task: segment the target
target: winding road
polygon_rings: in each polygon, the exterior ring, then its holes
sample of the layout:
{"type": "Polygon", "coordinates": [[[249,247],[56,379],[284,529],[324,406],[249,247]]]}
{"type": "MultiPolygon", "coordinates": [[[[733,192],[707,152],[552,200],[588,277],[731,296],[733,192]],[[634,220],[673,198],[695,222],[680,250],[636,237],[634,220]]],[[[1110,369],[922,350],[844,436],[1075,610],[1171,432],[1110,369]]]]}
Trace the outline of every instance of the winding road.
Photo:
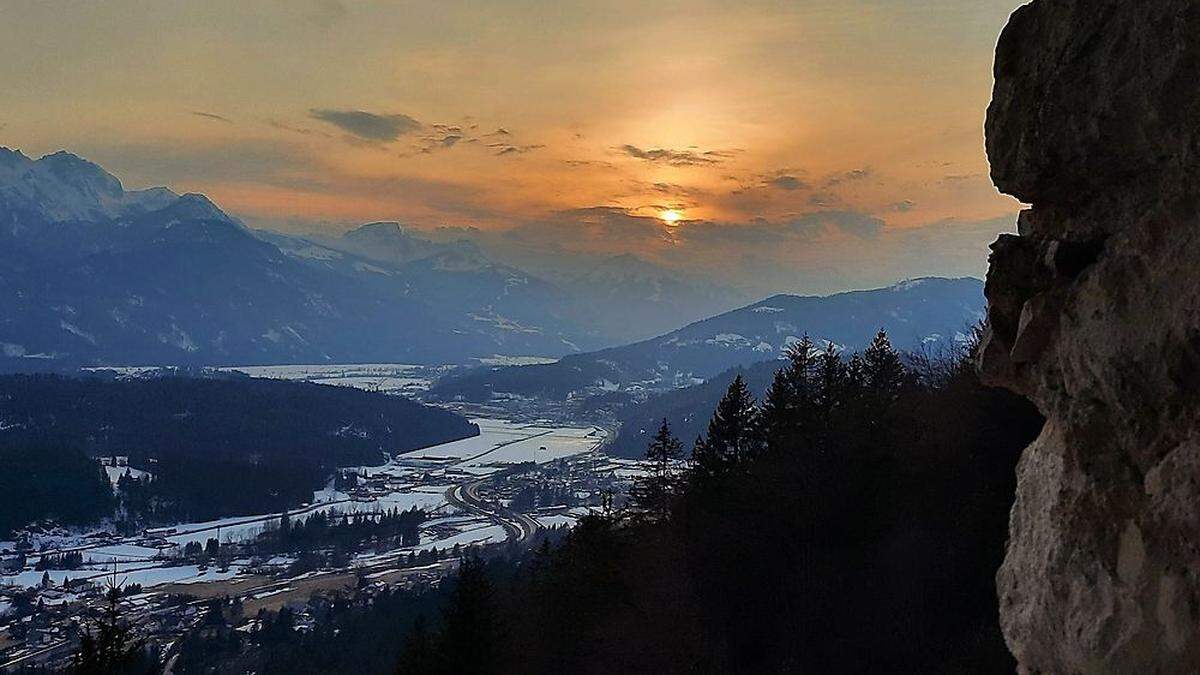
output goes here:
{"type": "Polygon", "coordinates": [[[522,542],[530,540],[540,527],[536,520],[530,516],[484,500],[478,494],[478,489],[492,478],[488,477],[453,487],[445,493],[446,500],[452,505],[467,511],[479,514],[503,527],[510,541],[522,542]]]}

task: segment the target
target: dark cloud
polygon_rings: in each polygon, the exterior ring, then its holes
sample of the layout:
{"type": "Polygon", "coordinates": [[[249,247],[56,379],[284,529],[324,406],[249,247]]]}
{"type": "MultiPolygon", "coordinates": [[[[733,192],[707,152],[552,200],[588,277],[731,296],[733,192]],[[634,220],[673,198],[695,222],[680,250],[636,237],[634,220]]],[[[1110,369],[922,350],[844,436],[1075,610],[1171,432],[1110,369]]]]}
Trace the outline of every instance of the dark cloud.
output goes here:
{"type": "Polygon", "coordinates": [[[226,117],[213,113],[201,111],[192,111],[192,115],[212,120],[223,122],[229,124],[233,124],[232,120],[226,117]]]}
{"type": "Polygon", "coordinates": [[[868,166],[860,169],[855,169],[833,175],[826,178],[823,184],[826,188],[834,187],[842,184],[861,180],[870,177],[873,172],[868,166]]]}
{"type": "Polygon", "coordinates": [[[406,114],[378,114],[357,110],[311,109],[310,113],[311,117],[331,124],[363,140],[384,142],[397,140],[401,136],[422,129],[421,123],[406,114]]]}
{"type": "Polygon", "coordinates": [[[545,147],[543,144],[515,145],[500,143],[491,143],[486,146],[492,148],[496,156],[501,156],[519,154],[524,154],[545,147]]]}
{"type": "Polygon", "coordinates": [[[654,163],[660,163],[678,167],[711,165],[716,164],[732,156],[732,151],[713,150],[701,152],[690,149],[679,150],[662,148],[656,148],[644,149],[631,144],[625,144],[615,148],[620,153],[633,158],[654,163]]]}
{"type": "Polygon", "coordinates": [[[787,174],[783,174],[772,177],[765,181],[767,185],[776,188],[789,191],[808,189],[808,184],[802,180],[793,175],[787,174]]]}
{"type": "Polygon", "coordinates": [[[415,144],[407,151],[400,153],[400,157],[409,157],[417,155],[425,155],[453,148],[461,144],[477,144],[481,147],[486,147],[494,156],[502,156],[524,154],[546,146],[539,144],[524,144],[518,143],[511,132],[502,127],[493,132],[478,135],[472,132],[478,128],[478,124],[469,124],[465,129],[462,125],[454,124],[434,123],[425,127],[425,133],[420,136],[415,144]]]}

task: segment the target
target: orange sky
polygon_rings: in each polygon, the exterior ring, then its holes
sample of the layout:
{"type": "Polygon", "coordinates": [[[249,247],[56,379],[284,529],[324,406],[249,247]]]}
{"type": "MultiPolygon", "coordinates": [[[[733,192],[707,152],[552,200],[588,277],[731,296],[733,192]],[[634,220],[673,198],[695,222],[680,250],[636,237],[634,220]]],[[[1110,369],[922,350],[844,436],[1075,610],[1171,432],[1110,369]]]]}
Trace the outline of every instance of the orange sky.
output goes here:
{"type": "MultiPolygon", "coordinates": [[[[701,220],[732,229],[784,223],[829,210],[878,217],[886,233],[1009,217],[1019,206],[990,187],[982,145],[982,118],[990,93],[991,49],[1015,0],[846,0],[770,2],[359,2],[332,0],[176,3],[17,0],[0,6],[0,143],[36,155],[64,147],[104,165],[132,187],[165,184],[179,191],[201,191],[252,225],[297,231],[340,231],[367,220],[392,219],[428,229],[444,226],[505,230],[539,222],[562,228],[568,242],[576,210],[603,207],[653,217],[671,207],[688,221],[701,220]]],[[[615,240],[604,247],[657,257],[643,242],[615,240]]]]}

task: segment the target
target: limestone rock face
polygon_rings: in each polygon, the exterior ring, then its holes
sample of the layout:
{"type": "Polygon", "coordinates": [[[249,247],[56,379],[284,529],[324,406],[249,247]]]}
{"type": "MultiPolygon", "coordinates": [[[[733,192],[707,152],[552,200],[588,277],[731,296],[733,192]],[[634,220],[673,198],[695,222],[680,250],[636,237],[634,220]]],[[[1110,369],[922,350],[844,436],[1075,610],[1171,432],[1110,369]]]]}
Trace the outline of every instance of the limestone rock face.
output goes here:
{"type": "Polygon", "coordinates": [[[1024,673],[1200,673],[1200,3],[1195,0],[1036,0],[1014,13],[997,46],[994,94],[987,121],[987,146],[995,185],[1032,206],[1019,216],[1018,236],[1004,235],[993,246],[987,285],[989,325],[978,364],[986,380],[1029,396],[1047,417],[1046,428],[1021,459],[1006,560],[998,574],[1002,627],[1024,673]]]}

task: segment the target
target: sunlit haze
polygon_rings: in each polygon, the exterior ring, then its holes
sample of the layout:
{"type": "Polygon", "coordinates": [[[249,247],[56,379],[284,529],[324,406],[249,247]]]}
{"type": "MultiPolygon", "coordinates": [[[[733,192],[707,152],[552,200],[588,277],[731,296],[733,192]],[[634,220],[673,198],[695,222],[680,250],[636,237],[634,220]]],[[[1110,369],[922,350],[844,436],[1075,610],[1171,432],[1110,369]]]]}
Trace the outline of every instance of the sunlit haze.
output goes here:
{"type": "Polygon", "coordinates": [[[339,233],[367,221],[392,220],[448,238],[470,236],[533,257],[624,253],[756,290],[821,291],[876,285],[911,276],[982,274],[987,242],[1010,225],[1019,205],[992,188],[982,147],[982,117],[991,92],[990,61],[997,34],[1017,0],[872,0],[724,3],[561,2],[425,3],[320,0],[260,2],[148,3],[115,0],[108,2],[12,2],[0,7],[1,144],[34,156],[64,148],[104,165],[131,187],[158,185],[203,193],[251,226],[293,232],[339,233]]]}

